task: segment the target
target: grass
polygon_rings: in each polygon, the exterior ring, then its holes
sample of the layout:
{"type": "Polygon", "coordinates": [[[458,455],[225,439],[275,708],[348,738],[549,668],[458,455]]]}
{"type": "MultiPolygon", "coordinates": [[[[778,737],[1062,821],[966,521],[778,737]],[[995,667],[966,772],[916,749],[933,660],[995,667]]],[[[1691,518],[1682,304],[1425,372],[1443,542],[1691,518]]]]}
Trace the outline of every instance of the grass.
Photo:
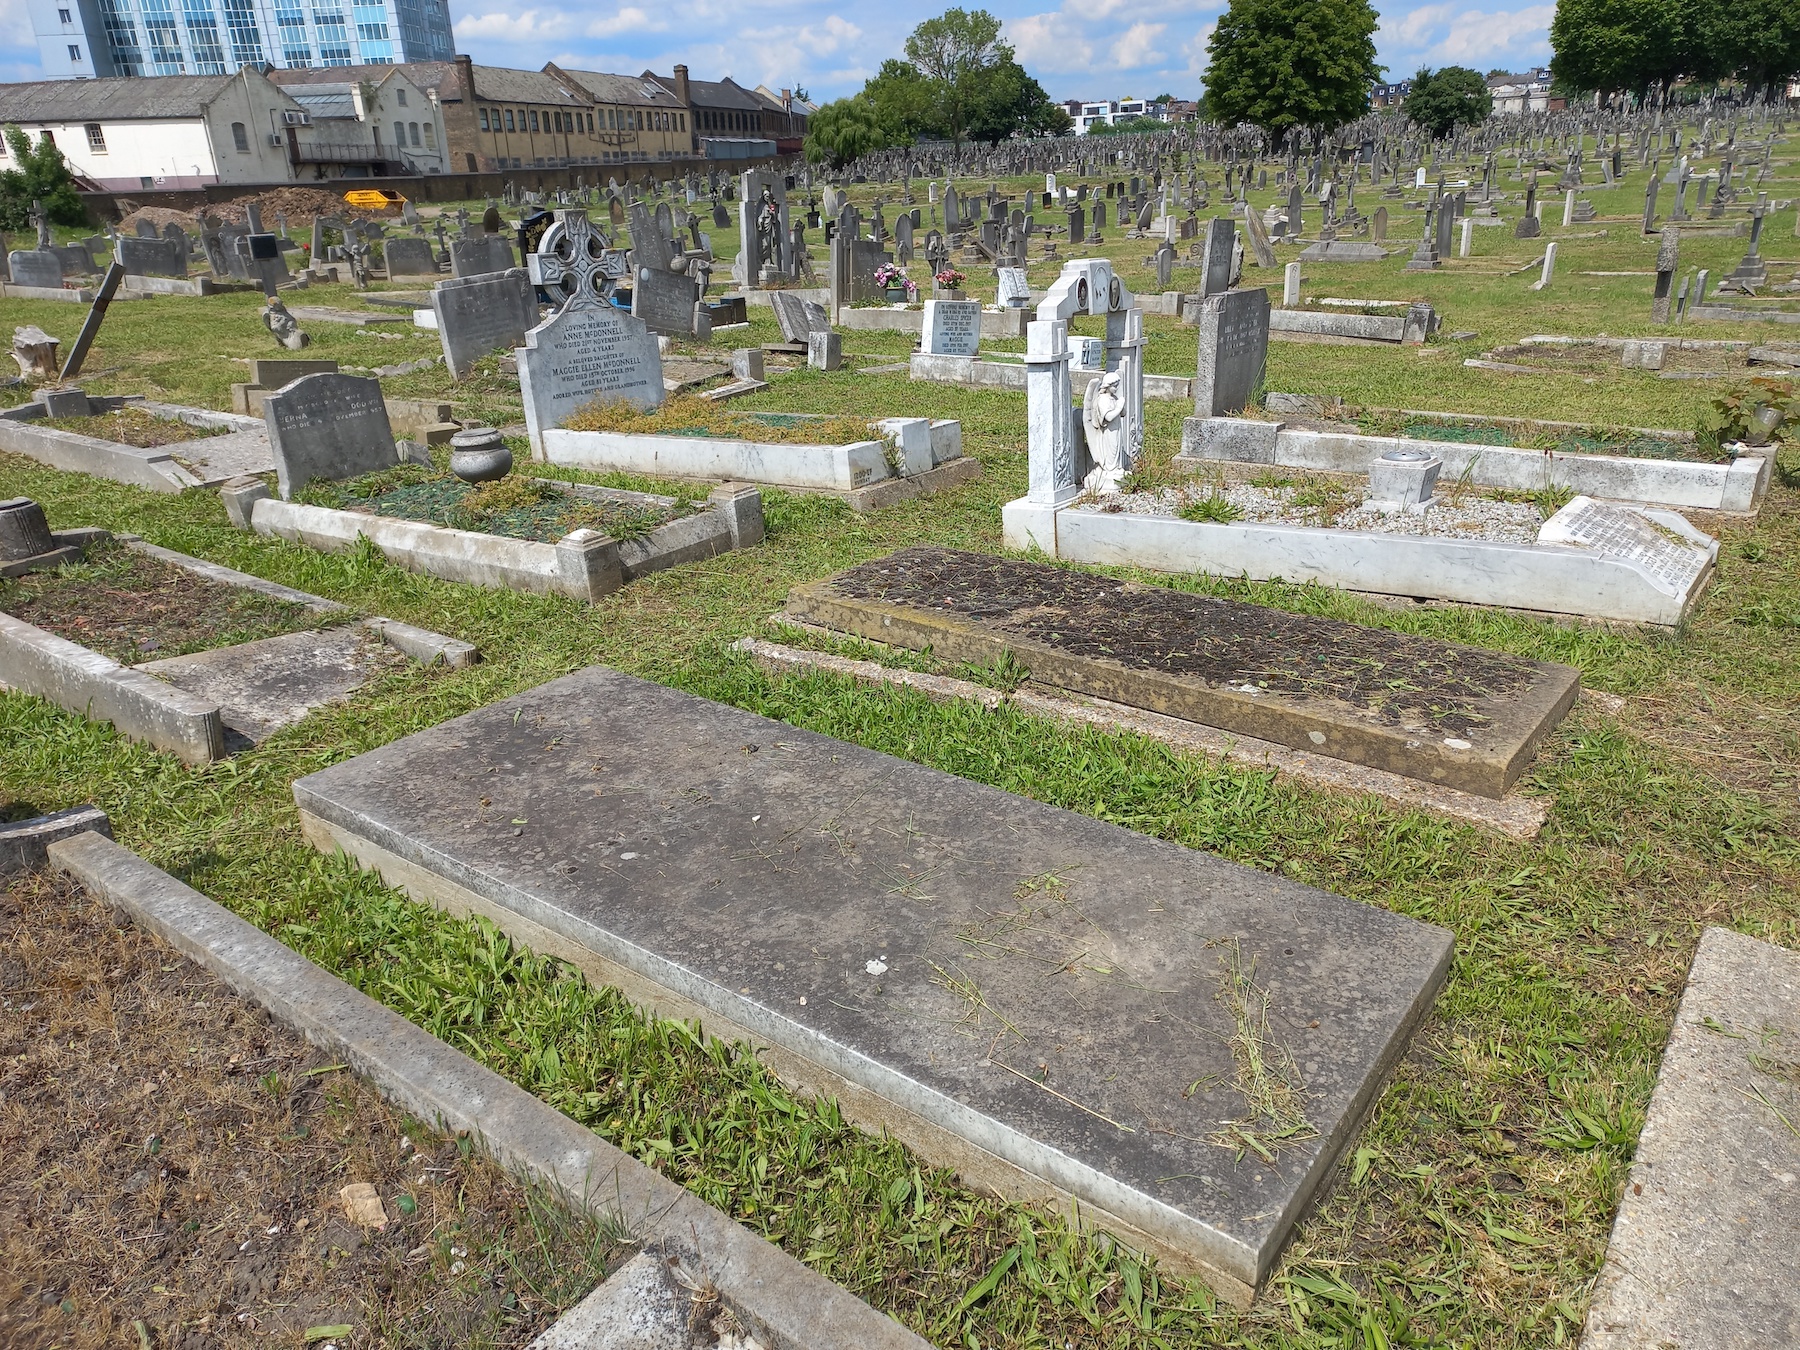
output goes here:
{"type": "MultiPolygon", "coordinates": [[[[769,537],[761,547],[646,577],[599,605],[452,585],[386,567],[371,549],[331,556],[229,530],[214,495],[158,496],[0,456],[0,495],[36,495],[59,527],[99,523],[482,645],[487,661],[468,670],[394,673],[228,762],[192,771],[40,701],[0,694],[0,801],[47,810],[93,800],[109,811],[120,840],[580,1120],[944,1347],[1368,1347],[1412,1343],[1505,1348],[1565,1344],[1578,1334],[1691,953],[1706,923],[1800,948],[1800,456],[1790,447],[1759,519],[1703,521],[1722,541],[1717,577],[1681,632],[1632,631],[1453,606],[1386,605],[1314,587],[1197,576],[1116,575],[1570,663],[1588,688],[1625,698],[1615,712],[1584,701],[1545,745],[1527,786],[1552,802],[1545,833],[1529,844],[1150,743],[813,674],[773,678],[730,651],[795,585],[919,541],[998,550],[1000,505],[1025,491],[1024,397],[845,372],[798,371],[736,407],[870,417],[960,417],[983,481],[858,517],[832,499],[764,490],[769,537]],[[1302,1223],[1253,1313],[1225,1310],[1206,1290],[1044,1211],[970,1190],[894,1141],[848,1128],[832,1104],[796,1099],[747,1056],[657,1021],[483,925],[425,909],[299,840],[291,779],[595,661],[1452,929],[1457,949],[1449,980],[1319,1208],[1302,1223]]],[[[1642,202],[1642,171],[1596,198],[1609,239],[1568,241],[1553,289],[1531,297],[1497,273],[1528,256],[1508,230],[1477,232],[1478,257],[1423,275],[1388,264],[1309,267],[1308,293],[1428,298],[1480,340],[1403,350],[1276,344],[1268,386],[1384,407],[1692,428],[1713,387],[1620,369],[1522,379],[1462,367],[1461,356],[1538,331],[1651,335],[1648,278],[1585,277],[1583,271],[1645,269],[1655,252],[1624,219],[1642,202]]],[[[93,359],[92,392],[152,392],[221,407],[238,357],[267,353],[252,296],[114,306],[93,359]]],[[[517,421],[517,388],[489,361],[458,387],[439,369],[385,382],[395,396],[451,398],[460,416],[517,421]]],[[[1167,471],[1186,408],[1149,406],[1147,481],[1167,471]]],[[[1149,368],[1187,374],[1193,333],[1151,317],[1149,368]]],[[[1743,240],[1684,239],[1682,267],[1735,265],[1743,240]]],[[[63,306],[7,301],[12,321],[73,330],[63,306]]],[[[317,355],[369,354],[352,332],[314,324],[317,355]]],[[[1133,270],[1149,248],[1108,226],[1106,251],[1133,270]]],[[[901,354],[910,338],[857,333],[854,354],[901,354]]],[[[1701,335],[1766,340],[1792,331],[1727,322],[1701,335]]],[[[753,306],[744,345],[777,340],[772,314],[753,306]]],[[[380,347],[384,361],[428,352],[411,335],[380,347]]],[[[1793,195],[1794,165],[1777,161],[1775,195],[1793,195]]],[[[1789,220],[1785,212],[1764,235],[1770,257],[1789,220]]]]}
{"type": "Polygon", "coordinates": [[[778,414],[745,412],[689,394],[676,394],[654,409],[644,410],[624,401],[596,401],[573,413],[564,423],[571,430],[627,432],[640,434],[695,435],[788,444],[845,444],[879,437],[868,421],[845,415],[822,417],[786,417],[778,414]]]}

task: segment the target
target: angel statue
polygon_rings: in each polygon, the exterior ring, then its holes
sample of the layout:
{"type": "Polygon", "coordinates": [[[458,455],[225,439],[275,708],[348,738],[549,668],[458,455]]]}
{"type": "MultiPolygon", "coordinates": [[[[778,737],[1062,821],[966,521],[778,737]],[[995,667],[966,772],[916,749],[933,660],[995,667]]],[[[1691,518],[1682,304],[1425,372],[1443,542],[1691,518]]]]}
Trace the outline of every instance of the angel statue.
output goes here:
{"type": "Polygon", "coordinates": [[[1098,495],[1121,491],[1124,478],[1133,467],[1129,461],[1130,449],[1127,444],[1126,401],[1120,387],[1121,373],[1114,369],[1090,381],[1085,392],[1082,418],[1085,438],[1093,468],[1084,481],[1083,488],[1086,493],[1098,495]]]}

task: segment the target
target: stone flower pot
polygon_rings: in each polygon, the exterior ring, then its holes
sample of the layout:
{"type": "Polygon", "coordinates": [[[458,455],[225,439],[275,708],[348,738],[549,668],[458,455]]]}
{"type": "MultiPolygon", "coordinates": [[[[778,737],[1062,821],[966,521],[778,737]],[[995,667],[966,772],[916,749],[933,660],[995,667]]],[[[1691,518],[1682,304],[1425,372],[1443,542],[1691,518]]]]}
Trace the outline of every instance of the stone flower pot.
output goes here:
{"type": "Polygon", "coordinates": [[[457,433],[451,438],[450,471],[458,478],[471,484],[498,480],[506,475],[513,466],[513,453],[507,448],[499,431],[490,427],[470,427],[457,433]]]}

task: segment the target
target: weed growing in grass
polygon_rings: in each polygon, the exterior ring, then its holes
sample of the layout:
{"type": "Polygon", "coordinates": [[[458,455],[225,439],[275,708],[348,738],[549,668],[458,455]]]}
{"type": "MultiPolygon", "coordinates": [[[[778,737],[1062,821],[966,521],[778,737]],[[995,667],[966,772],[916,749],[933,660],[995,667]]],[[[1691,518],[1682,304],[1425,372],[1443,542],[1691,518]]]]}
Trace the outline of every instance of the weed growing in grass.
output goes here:
{"type": "MultiPolygon", "coordinates": [[[[1235,1068],[1234,1087],[1249,1108],[1243,1117],[1226,1123],[1208,1141],[1234,1150],[1240,1162],[1246,1151],[1253,1152],[1266,1163],[1274,1164],[1276,1151],[1314,1137],[1318,1134],[1305,1115],[1305,1088],[1290,1050],[1274,1041],[1267,1022],[1268,994],[1255,980],[1254,961],[1246,963],[1238,943],[1233,939],[1220,957],[1222,969],[1220,997],[1233,1022],[1232,1049],[1235,1068]]],[[[1189,1096],[1201,1085],[1190,1087],[1189,1096]]]]}
{"type": "Polygon", "coordinates": [[[1209,492],[1207,495],[1184,502],[1177,510],[1177,514],[1181,519],[1194,522],[1226,524],[1242,519],[1244,511],[1224,496],[1209,492]]]}

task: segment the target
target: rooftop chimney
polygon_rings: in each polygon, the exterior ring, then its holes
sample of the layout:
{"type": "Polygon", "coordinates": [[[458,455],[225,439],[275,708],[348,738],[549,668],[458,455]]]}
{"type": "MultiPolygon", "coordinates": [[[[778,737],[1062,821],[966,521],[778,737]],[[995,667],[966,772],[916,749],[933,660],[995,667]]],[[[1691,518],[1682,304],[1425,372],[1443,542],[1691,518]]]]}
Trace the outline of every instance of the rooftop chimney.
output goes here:
{"type": "Polygon", "coordinates": [[[686,107],[690,107],[689,86],[689,76],[688,67],[684,64],[676,64],[673,69],[674,94],[680,104],[686,107]]]}

